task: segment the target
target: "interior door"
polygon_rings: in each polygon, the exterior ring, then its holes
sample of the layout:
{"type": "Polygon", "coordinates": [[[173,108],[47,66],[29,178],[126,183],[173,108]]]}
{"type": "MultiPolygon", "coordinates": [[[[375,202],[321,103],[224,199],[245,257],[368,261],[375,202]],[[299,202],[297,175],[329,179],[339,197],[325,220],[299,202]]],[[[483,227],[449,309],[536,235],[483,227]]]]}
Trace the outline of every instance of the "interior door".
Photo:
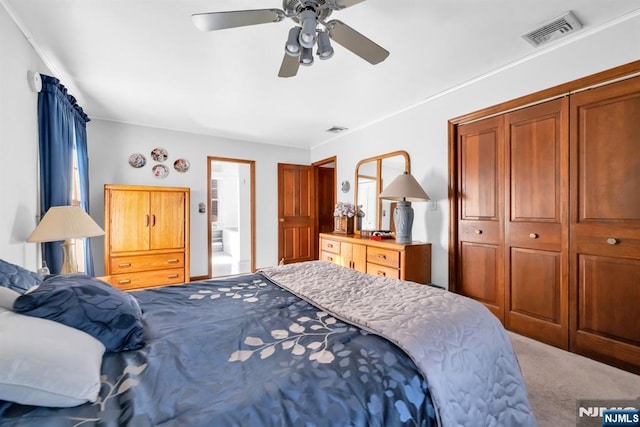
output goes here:
{"type": "Polygon", "coordinates": [[[636,78],[572,95],[571,102],[571,242],[570,291],[571,303],[571,350],[621,367],[640,374],[640,311],[637,306],[640,299],[640,199],[638,191],[640,185],[640,78],[636,78]]]}
{"type": "Polygon", "coordinates": [[[561,348],[568,348],[568,136],[568,98],[559,99],[506,114],[506,175],[505,226],[505,326],[511,330],[561,348]]]}
{"type": "Polygon", "coordinates": [[[480,301],[503,323],[504,319],[503,208],[503,158],[504,146],[503,117],[494,117],[458,127],[457,143],[458,187],[458,261],[456,287],[457,292],[480,301]]]}
{"type": "Polygon", "coordinates": [[[316,234],[315,225],[315,198],[314,167],[306,165],[278,164],[278,259],[285,264],[313,260],[315,255],[315,238],[316,234]]]}

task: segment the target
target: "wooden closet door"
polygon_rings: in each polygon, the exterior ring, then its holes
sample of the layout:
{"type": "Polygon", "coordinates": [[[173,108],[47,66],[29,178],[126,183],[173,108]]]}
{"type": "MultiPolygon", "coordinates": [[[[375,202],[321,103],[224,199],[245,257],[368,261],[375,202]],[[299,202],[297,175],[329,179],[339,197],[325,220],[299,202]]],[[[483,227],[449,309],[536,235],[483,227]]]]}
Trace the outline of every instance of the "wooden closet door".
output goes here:
{"type": "Polygon", "coordinates": [[[500,321],[504,323],[504,304],[503,221],[503,154],[504,150],[503,117],[494,117],[458,127],[457,139],[458,191],[458,262],[456,286],[455,291],[482,302],[500,321]]]}
{"type": "Polygon", "coordinates": [[[571,98],[571,225],[570,272],[571,321],[570,334],[571,350],[621,367],[640,374],[640,77],[575,94],[571,98]]]}
{"type": "Polygon", "coordinates": [[[109,252],[114,253],[145,250],[149,250],[149,227],[150,223],[149,210],[149,193],[145,191],[113,190],[109,192],[110,201],[106,201],[110,210],[109,214],[110,222],[109,226],[110,234],[110,245],[109,252]]]}
{"type": "Polygon", "coordinates": [[[564,98],[526,108],[506,115],[506,180],[508,184],[505,203],[505,324],[508,329],[562,348],[568,348],[568,132],[567,124],[568,101],[564,98]]]}
{"type": "Polygon", "coordinates": [[[181,191],[152,191],[150,194],[150,249],[156,250],[163,249],[182,249],[185,245],[185,193],[181,191]]]}

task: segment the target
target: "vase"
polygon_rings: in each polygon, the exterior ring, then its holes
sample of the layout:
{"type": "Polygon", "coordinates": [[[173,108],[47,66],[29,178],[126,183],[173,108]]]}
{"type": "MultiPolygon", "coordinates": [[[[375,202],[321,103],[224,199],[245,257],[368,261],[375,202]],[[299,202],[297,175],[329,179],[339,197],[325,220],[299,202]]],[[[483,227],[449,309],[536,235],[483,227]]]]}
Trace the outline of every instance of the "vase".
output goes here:
{"type": "Polygon", "coordinates": [[[354,217],[348,217],[334,217],[334,232],[342,234],[354,234],[354,217]]]}

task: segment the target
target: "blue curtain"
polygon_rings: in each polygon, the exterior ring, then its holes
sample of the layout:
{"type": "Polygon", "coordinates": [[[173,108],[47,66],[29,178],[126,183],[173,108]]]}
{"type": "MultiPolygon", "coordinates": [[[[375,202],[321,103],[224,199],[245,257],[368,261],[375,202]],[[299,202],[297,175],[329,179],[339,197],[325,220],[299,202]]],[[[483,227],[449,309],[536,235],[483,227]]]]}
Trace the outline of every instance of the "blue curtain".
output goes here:
{"type": "MultiPolygon", "coordinates": [[[[89,119],[73,97],[67,94],[66,88],[54,77],[42,75],[42,89],[38,97],[38,118],[40,162],[41,218],[51,206],[62,206],[71,204],[72,180],[73,176],[72,161],[74,138],[77,132],[76,128],[81,127],[84,131],[84,150],[86,155],[86,123],[89,119]]],[[[52,274],[57,274],[61,269],[63,258],[60,242],[44,243],[43,256],[52,274]]]]}
{"type": "MultiPolygon", "coordinates": [[[[85,212],[89,213],[89,180],[87,143],[86,120],[75,120],[75,139],[77,158],[78,163],[81,206],[85,212]]],[[[94,271],[91,244],[89,240],[85,239],[84,249],[85,273],[90,276],[94,276],[94,271]]]]}

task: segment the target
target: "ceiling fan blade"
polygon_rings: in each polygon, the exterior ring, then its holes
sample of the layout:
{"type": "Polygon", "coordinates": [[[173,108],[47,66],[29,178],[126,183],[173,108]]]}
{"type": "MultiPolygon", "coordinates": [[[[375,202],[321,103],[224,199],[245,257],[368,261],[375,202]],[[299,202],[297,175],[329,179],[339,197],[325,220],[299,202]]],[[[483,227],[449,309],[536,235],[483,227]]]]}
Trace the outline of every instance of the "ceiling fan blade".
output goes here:
{"type": "Polygon", "coordinates": [[[292,77],[296,75],[298,71],[300,63],[299,61],[299,57],[295,56],[292,56],[285,54],[277,77],[289,78],[287,77],[292,77]]]}
{"type": "Polygon", "coordinates": [[[331,38],[344,47],[370,63],[374,65],[384,61],[389,55],[388,51],[344,23],[338,20],[330,20],[326,26],[331,38]]]}
{"type": "Polygon", "coordinates": [[[338,10],[346,8],[362,2],[366,0],[335,0],[335,4],[338,10]]]}
{"type": "Polygon", "coordinates": [[[277,9],[258,9],[256,10],[248,10],[192,14],[192,21],[197,28],[202,31],[211,31],[274,22],[278,22],[284,19],[285,15],[284,11],[277,9]]]}

